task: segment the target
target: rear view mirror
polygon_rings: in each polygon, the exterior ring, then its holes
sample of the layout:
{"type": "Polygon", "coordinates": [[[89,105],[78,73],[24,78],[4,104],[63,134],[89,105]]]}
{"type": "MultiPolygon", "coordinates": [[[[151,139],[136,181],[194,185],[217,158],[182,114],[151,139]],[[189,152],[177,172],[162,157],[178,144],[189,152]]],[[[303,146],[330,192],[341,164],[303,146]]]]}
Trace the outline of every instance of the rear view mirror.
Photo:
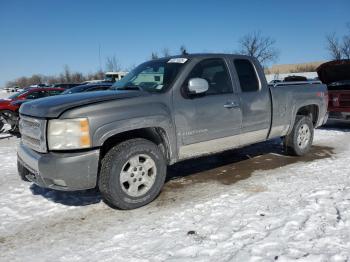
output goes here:
{"type": "Polygon", "coordinates": [[[191,78],[188,83],[188,89],[189,93],[194,94],[202,94],[208,91],[209,87],[207,80],[200,78],[191,78]]]}

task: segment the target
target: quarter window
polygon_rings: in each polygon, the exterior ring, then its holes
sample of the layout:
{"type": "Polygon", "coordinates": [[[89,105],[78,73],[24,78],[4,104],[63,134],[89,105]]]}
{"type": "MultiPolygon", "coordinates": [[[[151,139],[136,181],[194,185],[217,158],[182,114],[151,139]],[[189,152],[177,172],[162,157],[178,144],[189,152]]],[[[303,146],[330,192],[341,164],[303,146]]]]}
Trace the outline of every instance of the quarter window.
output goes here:
{"type": "Polygon", "coordinates": [[[237,72],[240,84],[241,90],[243,92],[252,92],[259,91],[259,82],[254,68],[252,64],[249,60],[243,59],[236,59],[234,62],[235,67],[237,72]]]}
{"type": "Polygon", "coordinates": [[[222,59],[207,59],[200,62],[193,68],[188,77],[186,83],[186,85],[191,78],[202,78],[208,81],[209,87],[208,91],[205,93],[208,95],[232,93],[233,91],[229,75],[225,64],[222,59]]]}

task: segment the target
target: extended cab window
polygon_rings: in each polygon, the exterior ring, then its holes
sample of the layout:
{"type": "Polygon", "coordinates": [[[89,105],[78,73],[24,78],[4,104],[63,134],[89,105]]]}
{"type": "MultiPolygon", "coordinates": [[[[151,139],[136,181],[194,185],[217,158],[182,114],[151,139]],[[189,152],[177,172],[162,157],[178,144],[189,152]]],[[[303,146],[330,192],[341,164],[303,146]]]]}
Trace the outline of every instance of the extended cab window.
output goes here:
{"type": "Polygon", "coordinates": [[[240,84],[241,90],[243,92],[252,92],[259,91],[259,81],[254,68],[252,64],[249,60],[243,59],[237,59],[233,61],[237,72],[240,84]]]}
{"type": "Polygon", "coordinates": [[[208,81],[209,87],[208,91],[205,93],[208,95],[232,93],[233,91],[229,75],[225,64],[222,59],[207,59],[200,62],[193,68],[188,77],[186,83],[186,85],[191,78],[202,78],[208,81]]]}

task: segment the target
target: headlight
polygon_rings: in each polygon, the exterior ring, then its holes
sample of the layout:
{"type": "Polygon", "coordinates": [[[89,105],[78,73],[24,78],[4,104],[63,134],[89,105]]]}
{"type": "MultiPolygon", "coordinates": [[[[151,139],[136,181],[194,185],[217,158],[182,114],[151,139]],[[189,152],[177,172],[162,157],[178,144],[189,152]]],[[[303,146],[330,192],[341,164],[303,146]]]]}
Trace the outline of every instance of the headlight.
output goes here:
{"type": "Polygon", "coordinates": [[[49,120],[48,125],[48,145],[50,150],[57,150],[80,149],[87,148],[91,147],[91,144],[89,128],[89,123],[87,118],[81,118],[77,119],[65,119],[49,120]]]}

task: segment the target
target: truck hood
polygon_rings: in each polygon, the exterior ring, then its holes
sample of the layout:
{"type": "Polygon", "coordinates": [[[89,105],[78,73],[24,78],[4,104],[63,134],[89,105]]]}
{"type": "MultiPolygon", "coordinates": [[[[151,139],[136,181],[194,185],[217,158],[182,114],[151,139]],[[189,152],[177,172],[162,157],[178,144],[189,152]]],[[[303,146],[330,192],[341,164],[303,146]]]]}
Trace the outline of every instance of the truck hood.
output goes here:
{"type": "Polygon", "coordinates": [[[56,118],[60,115],[65,111],[73,108],[90,104],[114,100],[131,98],[136,97],[150,95],[146,92],[138,91],[108,91],[90,92],[73,94],[63,95],[59,95],[51,97],[39,99],[34,100],[30,102],[23,103],[19,110],[20,114],[42,118],[56,118]]]}
{"type": "Polygon", "coordinates": [[[317,73],[320,80],[324,83],[328,85],[335,82],[339,82],[347,80],[350,80],[350,62],[349,58],[344,60],[331,61],[320,65],[317,69],[317,73]]]}

